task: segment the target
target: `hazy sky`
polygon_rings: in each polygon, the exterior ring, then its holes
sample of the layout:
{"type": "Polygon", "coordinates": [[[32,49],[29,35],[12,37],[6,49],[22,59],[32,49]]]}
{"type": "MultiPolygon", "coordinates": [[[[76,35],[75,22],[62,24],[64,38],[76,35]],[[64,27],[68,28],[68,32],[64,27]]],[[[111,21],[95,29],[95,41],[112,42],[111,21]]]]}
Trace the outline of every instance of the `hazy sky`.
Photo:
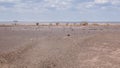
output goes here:
{"type": "Polygon", "coordinates": [[[12,20],[29,21],[120,21],[120,0],[0,0],[0,21],[8,21],[12,20]]]}

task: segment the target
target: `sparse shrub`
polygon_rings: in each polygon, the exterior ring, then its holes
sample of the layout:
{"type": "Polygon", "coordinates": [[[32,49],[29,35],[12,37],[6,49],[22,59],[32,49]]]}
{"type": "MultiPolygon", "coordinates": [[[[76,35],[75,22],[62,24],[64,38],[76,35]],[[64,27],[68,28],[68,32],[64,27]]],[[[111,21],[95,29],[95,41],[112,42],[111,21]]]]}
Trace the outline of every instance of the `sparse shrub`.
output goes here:
{"type": "Polygon", "coordinates": [[[94,26],[99,26],[99,24],[95,23],[91,24],[94,26]]]}
{"type": "Polygon", "coordinates": [[[59,22],[57,22],[56,25],[57,27],[59,24],[59,22]]]}
{"type": "Polygon", "coordinates": [[[74,23],[73,26],[76,26],[76,23],[74,23]]]}
{"type": "Polygon", "coordinates": [[[12,25],[7,25],[4,24],[0,25],[0,27],[12,27],[12,25]]]}
{"type": "Polygon", "coordinates": [[[107,22],[106,26],[110,26],[109,22],[108,24],[107,22]]]}
{"type": "Polygon", "coordinates": [[[70,23],[66,23],[66,26],[70,25],[68,24],[70,23]]]}
{"type": "Polygon", "coordinates": [[[88,22],[84,22],[80,23],[80,25],[84,26],[88,26],[88,22]]]}

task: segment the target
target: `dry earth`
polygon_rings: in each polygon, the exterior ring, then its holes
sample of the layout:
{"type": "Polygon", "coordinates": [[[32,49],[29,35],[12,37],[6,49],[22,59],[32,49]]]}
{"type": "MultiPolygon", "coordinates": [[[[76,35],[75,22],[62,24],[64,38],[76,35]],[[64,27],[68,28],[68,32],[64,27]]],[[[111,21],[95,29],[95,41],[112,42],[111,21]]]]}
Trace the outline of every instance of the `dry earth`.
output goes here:
{"type": "Polygon", "coordinates": [[[57,26],[52,27],[42,26],[15,26],[13,27],[0,27],[0,68],[119,68],[120,66],[120,27],[118,26],[99,26],[73,27],[67,27],[57,26]]]}

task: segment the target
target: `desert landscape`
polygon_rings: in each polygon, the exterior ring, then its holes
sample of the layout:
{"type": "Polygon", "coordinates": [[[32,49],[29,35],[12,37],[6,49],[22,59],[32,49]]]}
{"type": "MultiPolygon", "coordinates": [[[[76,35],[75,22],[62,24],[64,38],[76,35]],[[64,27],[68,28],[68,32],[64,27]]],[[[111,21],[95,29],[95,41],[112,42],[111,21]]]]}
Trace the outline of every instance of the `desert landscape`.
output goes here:
{"type": "Polygon", "coordinates": [[[108,25],[102,25],[94,24],[92,25],[84,24],[80,26],[79,26],[75,24],[71,25],[65,24],[67,25],[61,25],[57,24],[55,25],[49,24],[49,26],[42,25],[36,24],[38,25],[6,25],[1,25],[0,28],[0,68],[119,68],[120,66],[120,25],[116,24],[117,25],[112,25],[106,24],[108,25]]]}

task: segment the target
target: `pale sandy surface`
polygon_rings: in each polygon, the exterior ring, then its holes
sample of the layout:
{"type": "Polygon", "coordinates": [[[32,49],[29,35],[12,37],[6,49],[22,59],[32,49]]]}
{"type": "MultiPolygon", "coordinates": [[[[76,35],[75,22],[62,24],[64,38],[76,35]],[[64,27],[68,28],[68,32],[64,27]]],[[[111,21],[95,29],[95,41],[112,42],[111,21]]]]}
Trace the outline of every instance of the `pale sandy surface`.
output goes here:
{"type": "Polygon", "coordinates": [[[96,26],[76,27],[64,27],[60,26],[56,27],[50,27],[44,26],[46,27],[39,26],[41,27],[31,26],[19,26],[15,27],[0,27],[0,68],[120,68],[120,26],[96,26]],[[70,36],[67,35],[69,34],[70,36]]]}

